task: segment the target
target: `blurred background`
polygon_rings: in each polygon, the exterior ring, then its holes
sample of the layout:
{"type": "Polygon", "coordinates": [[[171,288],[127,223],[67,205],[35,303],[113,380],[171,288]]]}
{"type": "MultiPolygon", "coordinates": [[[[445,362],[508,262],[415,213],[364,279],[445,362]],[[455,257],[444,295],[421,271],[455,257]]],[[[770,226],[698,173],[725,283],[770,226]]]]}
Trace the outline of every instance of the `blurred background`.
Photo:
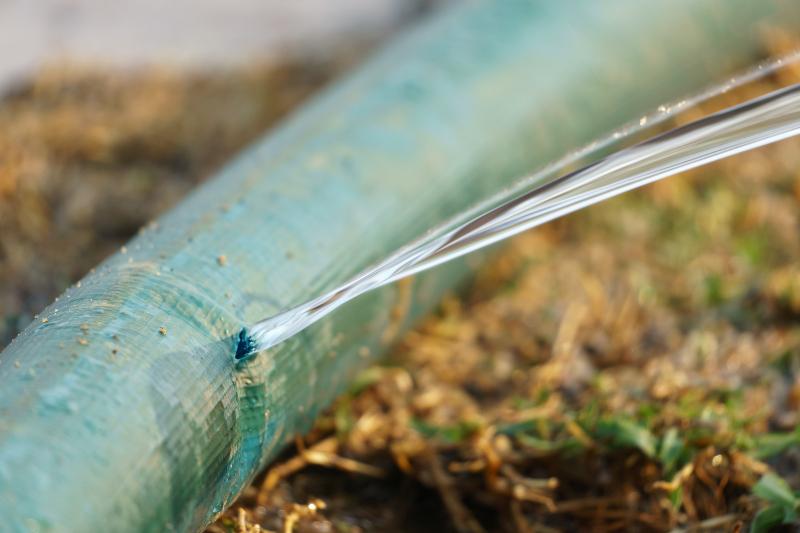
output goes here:
{"type": "Polygon", "coordinates": [[[362,39],[379,39],[442,0],[307,0],[299,2],[276,0],[177,0],[166,2],[155,0],[128,2],[121,0],[1,0],[0,5],[0,83],[32,72],[43,64],[58,60],[101,63],[118,66],[138,66],[152,64],[192,67],[228,66],[272,58],[284,53],[323,54],[332,44],[362,39]]]}

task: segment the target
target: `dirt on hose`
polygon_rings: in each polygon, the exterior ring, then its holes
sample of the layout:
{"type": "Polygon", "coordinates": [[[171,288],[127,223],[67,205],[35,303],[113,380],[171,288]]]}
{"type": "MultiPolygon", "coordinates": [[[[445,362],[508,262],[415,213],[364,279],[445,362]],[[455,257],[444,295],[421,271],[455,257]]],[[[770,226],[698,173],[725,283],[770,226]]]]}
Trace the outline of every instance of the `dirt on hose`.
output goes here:
{"type": "MultiPolygon", "coordinates": [[[[445,300],[437,314],[406,335],[389,360],[364,371],[349,391],[209,528],[209,532],[569,531],[790,530],[800,511],[800,185],[800,140],[790,140],[649,186],[517,237],[486,267],[467,294],[445,300]]],[[[257,68],[216,76],[145,72],[122,76],[70,70],[49,71],[6,97],[0,105],[0,227],[0,339],[5,343],[45,304],[162,211],[335,71],[334,67],[300,64],[257,68]]],[[[794,67],[714,101],[713,108],[800,80],[800,70],[794,67]]],[[[792,39],[772,35],[768,51],[776,54],[794,47],[792,39]]],[[[709,110],[703,109],[680,116],[685,122],[709,110]]]]}

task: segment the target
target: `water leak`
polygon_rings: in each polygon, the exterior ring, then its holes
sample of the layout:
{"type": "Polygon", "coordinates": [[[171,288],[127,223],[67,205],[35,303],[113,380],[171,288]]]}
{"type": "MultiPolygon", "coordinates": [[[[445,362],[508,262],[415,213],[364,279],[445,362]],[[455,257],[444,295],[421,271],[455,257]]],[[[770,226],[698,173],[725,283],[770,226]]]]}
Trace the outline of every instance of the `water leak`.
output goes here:
{"type": "Polygon", "coordinates": [[[258,322],[240,332],[235,358],[241,360],[283,342],[361,294],[472,252],[554,219],[655,181],[749,150],[785,139],[800,133],[800,83],[756,98],[655,136],[643,142],[622,148],[575,171],[563,174],[563,169],[616,144],[623,139],[661,122],[675,113],[797,60],[798,54],[758,67],[739,78],[732,79],[690,100],[684,100],[670,106],[660,106],[656,113],[645,117],[551,166],[518,182],[500,193],[430,231],[334,289],[313,299],[258,322]]]}

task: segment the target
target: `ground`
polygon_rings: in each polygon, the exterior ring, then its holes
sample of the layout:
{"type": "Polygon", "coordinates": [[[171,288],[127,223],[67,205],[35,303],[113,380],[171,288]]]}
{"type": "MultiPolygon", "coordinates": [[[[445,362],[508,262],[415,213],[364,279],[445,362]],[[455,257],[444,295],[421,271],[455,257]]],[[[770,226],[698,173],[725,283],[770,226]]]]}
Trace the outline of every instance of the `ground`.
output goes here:
{"type": "MultiPolygon", "coordinates": [[[[437,313],[404,337],[388,360],[367,370],[297,444],[253,484],[208,531],[358,532],[389,531],[724,530],[766,530],[796,519],[800,501],[800,299],[800,141],[792,140],[677,177],[573,215],[513,239],[486,267],[468,292],[446,299],[437,313]]],[[[122,76],[71,68],[51,69],[7,95],[0,105],[0,285],[0,344],[4,344],[54,297],[325,80],[337,67],[303,63],[264,66],[218,75],[143,71],[122,76]]],[[[800,80],[797,68],[791,68],[681,117],[683,122],[718,106],[800,80]]],[[[784,39],[772,38],[769,50],[780,52],[791,45],[784,39]]]]}

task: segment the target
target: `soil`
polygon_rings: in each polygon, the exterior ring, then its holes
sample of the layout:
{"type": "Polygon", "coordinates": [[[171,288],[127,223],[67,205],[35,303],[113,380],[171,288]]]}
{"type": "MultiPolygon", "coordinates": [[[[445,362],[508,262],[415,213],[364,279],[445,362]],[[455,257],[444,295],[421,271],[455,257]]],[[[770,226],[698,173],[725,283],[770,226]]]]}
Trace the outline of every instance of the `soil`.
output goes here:
{"type": "MultiPolygon", "coordinates": [[[[800,140],[791,140],[676,177],[597,206],[517,237],[484,269],[468,293],[446,299],[438,312],[405,337],[388,360],[367,370],[297,444],[263,474],[207,531],[357,532],[380,531],[593,531],[743,530],[763,531],[797,516],[800,467],[800,140]]],[[[341,66],[299,62],[214,74],[145,71],[123,74],[64,67],[50,69],[7,94],[0,104],[0,346],[6,343],[45,305],[336,72],[341,66]]],[[[734,101],[800,80],[800,70],[792,67],[680,117],[682,122],[734,101]]],[[[795,44],[775,35],[767,45],[776,54],[795,44]]]]}

